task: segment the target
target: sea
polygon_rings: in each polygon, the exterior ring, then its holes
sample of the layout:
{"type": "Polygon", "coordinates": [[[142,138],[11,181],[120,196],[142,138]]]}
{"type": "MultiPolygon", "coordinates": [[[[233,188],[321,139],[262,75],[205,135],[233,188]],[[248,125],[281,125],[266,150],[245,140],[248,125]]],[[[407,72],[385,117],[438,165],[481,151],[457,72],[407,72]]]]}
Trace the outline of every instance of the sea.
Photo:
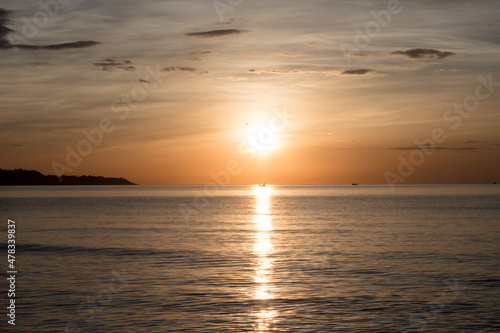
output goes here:
{"type": "Polygon", "coordinates": [[[0,284],[1,315],[0,332],[201,332],[500,332],[500,185],[438,185],[378,186],[236,186],[94,186],[0,187],[0,220],[3,278],[0,284]],[[7,295],[11,284],[7,251],[10,219],[15,225],[15,298],[7,295]],[[9,323],[9,303],[15,299],[15,326],[9,323]]]}

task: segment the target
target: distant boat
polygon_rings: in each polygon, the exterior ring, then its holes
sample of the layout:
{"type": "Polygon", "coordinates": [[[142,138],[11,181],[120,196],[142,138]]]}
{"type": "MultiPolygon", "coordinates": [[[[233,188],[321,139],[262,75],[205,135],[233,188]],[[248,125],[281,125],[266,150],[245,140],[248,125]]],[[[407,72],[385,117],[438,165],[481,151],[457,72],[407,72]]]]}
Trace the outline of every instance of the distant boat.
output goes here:
{"type": "Polygon", "coordinates": [[[359,184],[357,183],[352,183],[352,186],[357,186],[359,184]]]}
{"type": "Polygon", "coordinates": [[[264,183],[258,185],[261,187],[266,187],[266,184],[264,183]]]}

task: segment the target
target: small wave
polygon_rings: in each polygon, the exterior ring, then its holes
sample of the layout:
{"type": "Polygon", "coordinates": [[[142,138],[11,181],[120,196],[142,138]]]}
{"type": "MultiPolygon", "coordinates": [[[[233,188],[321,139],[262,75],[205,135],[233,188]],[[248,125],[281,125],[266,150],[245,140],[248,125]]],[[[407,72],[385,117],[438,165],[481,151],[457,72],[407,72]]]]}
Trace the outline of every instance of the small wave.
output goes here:
{"type": "Polygon", "coordinates": [[[160,251],[152,249],[143,249],[121,248],[102,248],[92,247],[72,246],[52,245],[30,244],[21,244],[16,246],[16,249],[20,252],[38,252],[36,253],[44,252],[55,253],[53,252],[68,254],[94,254],[124,256],[133,256],[156,255],[172,255],[179,256],[179,251],[160,251]]]}

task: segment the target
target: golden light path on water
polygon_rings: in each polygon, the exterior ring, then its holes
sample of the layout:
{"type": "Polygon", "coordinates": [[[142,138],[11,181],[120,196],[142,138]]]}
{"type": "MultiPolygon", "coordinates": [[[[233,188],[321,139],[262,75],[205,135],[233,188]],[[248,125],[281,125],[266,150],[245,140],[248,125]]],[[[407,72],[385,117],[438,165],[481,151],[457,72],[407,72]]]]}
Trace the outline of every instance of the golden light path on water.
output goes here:
{"type": "MultiPolygon", "coordinates": [[[[256,186],[254,192],[256,201],[254,218],[255,242],[253,252],[256,261],[255,274],[255,281],[256,285],[253,297],[257,300],[266,300],[273,299],[274,296],[271,290],[272,284],[272,278],[273,260],[270,255],[273,253],[273,247],[271,239],[271,231],[273,230],[271,208],[271,197],[272,187],[266,187],[256,186]]],[[[276,312],[271,308],[263,308],[257,315],[257,326],[258,332],[264,332],[268,330],[270,325],[274,320],[276,316],[276,312]]]]}

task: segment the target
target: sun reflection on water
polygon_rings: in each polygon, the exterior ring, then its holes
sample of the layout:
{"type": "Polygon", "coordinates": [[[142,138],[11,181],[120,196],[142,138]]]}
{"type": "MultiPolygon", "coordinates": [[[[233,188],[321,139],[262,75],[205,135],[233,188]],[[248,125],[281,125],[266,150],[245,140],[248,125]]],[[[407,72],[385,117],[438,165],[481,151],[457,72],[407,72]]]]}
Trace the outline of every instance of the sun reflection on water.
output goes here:
{"type": "MultiPolygon", "coordinates": [[[[256,264],[255,269],[255,275],[254,279],[255,283],[254,299],[259,300],[269,300],[274,298],[272,280],[273,260],[271,256],[273,249],[273,245],[271,239],[271,231],[273,230],[271,210],[271,188],[256,186],[254,192],[256,200],[254,217],[255,241],[253,252],[256,264]]],[[[257,326],[259,332],[263,332],[269,329],[270,324],[274,322],[276,315],[276,311],[269,309],[264,309],[257,314],[257,326]]]]}
{"type": "Polygon", "coordinates": [[[275,316],[276,318],[276,311],[272,310],[262,310],[258,315],[258,319],[257,326],[258,332],[264,332],[269,330],[271,328],[269,327],[274,321],[275,316]]]}

